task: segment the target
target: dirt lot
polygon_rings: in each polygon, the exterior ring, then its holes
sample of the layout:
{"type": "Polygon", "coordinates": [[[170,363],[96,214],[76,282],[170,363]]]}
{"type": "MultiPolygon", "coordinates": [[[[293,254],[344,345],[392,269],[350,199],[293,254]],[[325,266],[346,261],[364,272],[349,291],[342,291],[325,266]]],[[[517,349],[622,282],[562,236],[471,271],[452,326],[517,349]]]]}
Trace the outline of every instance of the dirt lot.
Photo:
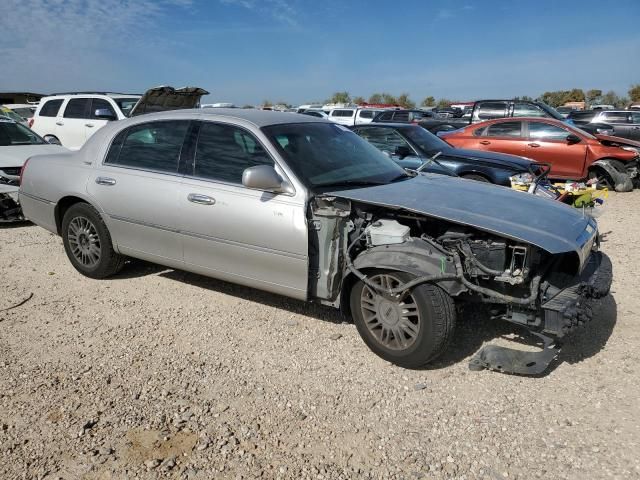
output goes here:
{"type": "Polygon", "coordinates": [[[553,370],[538,379],[467,370],[467,360],[483,343],[510,336],[515,327],[470,317],[460,319],[451,352],[426,371],[406,371],[383,362],[367,350],[353,326],[333,311],[186,273],[134,261],[114,280],[96,281],[79,276],[66,259],[60,239],[30,224],[0,229],[0,311],[34,294],[23,306],[0,312],[0,478],[120,479],[125,478],[350,478],[569,479],[640,478],[639,274],[640,192],[614,195],[600,223],[601,232],[609,232],[602,249],[613,258],[615,279],[612,294],[599,304],[596,323],[566,346],[553,370]]]}

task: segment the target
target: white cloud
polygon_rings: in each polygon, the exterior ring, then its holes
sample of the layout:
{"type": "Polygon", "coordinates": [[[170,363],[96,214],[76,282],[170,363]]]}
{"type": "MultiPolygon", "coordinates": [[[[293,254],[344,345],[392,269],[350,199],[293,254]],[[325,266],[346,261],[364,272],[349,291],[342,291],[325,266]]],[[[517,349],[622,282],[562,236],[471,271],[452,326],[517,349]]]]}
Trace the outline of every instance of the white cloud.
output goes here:
{"type": "Polygon", "coordinates": [[[259,14],[265,14],[270,16],[276,20],[294,27],[299,25],[298,16],[298,12],[293,6],[290,0],[220,0],[221,4],[236,5],[259,14]]]}
{"type": "Polygon", "coordinates": [[[52,91],[70,88],[108,88],[115,81],[126,86],[123,57],[142,53],[139,49],[150,46],[145,39],[145,33],[152,31],[158,20],[175,8],[185,9],[191,5],[190,0],[3,0],[3,13],[0,17],[0,30],[3,38],[0,44],[0,56],[5,74],[10,73],[11,77],[2,79],[3,89],[34,90],[52,91]]]}

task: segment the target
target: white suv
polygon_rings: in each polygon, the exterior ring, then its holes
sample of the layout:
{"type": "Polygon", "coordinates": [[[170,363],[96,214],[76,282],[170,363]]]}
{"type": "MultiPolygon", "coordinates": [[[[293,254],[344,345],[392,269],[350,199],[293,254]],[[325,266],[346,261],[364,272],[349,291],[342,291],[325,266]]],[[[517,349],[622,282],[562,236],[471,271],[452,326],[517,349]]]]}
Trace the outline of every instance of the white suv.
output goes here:
{"type": "Polygon", "coordinates": [[[54,95],[42,98],[33,118],[29,122],[31,128],[50,143],[58,143],[72,150],[78,150],[94,132],[112,120],[120,120],[127,117],[140,98],[140,95],[134,95],[110,93],[78,93],[54,95]]]}
{"type": "Polygon", "coordinates": [[[352,107],[354,108],[334,108],[329,111],[329,117],[328,119],[336,123],[349,126],[371,123],[374,117],[383,110],[378,109],[362,108],[352,107]]]}

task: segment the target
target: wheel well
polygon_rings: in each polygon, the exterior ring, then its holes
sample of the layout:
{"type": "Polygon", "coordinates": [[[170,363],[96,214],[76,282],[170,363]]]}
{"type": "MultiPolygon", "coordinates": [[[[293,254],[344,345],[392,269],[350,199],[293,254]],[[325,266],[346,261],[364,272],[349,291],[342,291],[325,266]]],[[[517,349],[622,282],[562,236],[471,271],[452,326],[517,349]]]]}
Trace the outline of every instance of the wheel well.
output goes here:
{"type": "Polygon", "coordinates": [[[79,203],[87,203],[86,201],[78,197],[72,196],[68,196],[62,198],[57,204],[55,208],[55,218],[58,234],[61,234],[62,228],[62,221],[67,210],[73,205],[79,203]]]}
{"type": "Polygon", "coordinates": [[[493,181],[489,176],[484,173],[475,171],[464,171],[459,173],[459,176],[465,178],[463,177],[470,176],[476,176],[481,177],[485,179],[489,182],[493,183],[493,181]]]}

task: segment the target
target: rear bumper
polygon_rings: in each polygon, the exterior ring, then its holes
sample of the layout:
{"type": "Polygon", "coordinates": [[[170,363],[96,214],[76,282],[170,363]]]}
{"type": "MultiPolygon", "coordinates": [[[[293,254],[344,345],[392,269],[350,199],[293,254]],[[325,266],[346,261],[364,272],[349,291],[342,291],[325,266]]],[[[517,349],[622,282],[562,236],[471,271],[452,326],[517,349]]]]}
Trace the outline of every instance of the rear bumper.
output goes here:
{"type": "Polygon", "coordinates": [[[590,322],[593,317],[593,308],[594,302],[608,294],[611,286],[613,276],[611,260],[601,252],[592,252],[581,274],[573,281],[571,285],[560,290],[549,287],[545,293],[548,299],[542,304],[543,332],[561,338],[571,333],[590,322]]]}

